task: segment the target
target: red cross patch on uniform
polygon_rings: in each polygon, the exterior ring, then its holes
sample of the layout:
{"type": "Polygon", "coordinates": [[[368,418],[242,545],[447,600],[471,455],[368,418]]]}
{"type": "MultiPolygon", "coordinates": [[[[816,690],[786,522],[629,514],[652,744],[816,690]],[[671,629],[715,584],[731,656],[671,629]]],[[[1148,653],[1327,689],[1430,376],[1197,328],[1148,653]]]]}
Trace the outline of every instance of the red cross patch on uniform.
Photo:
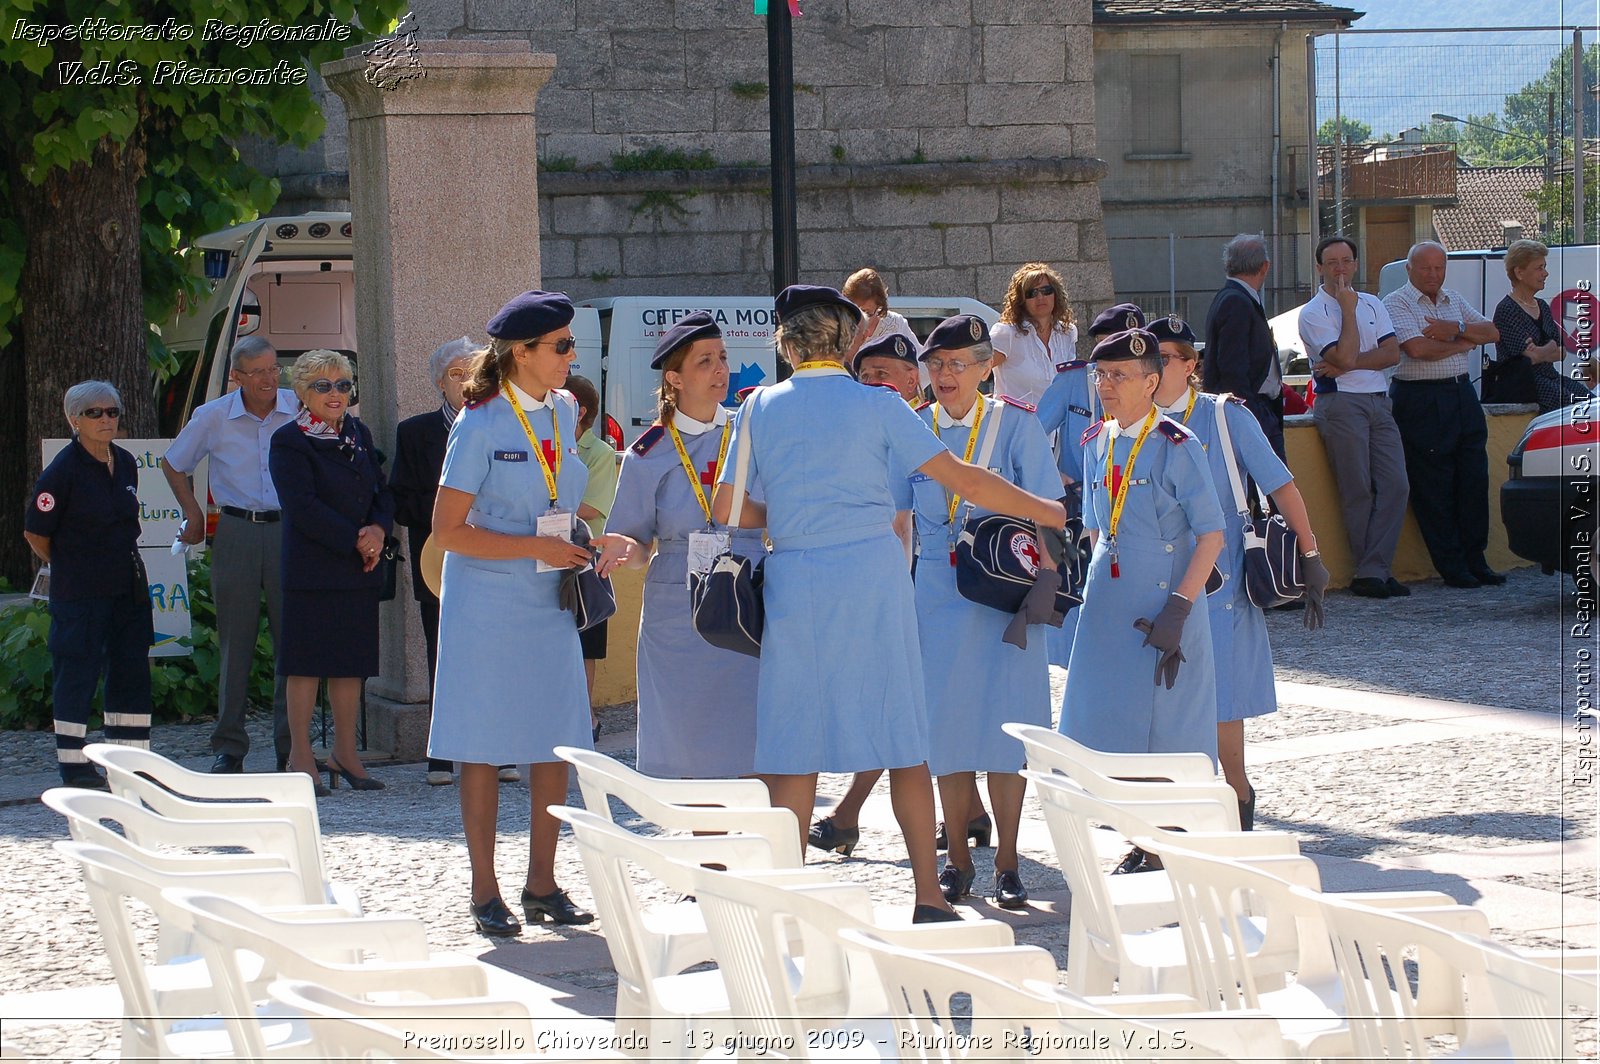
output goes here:
{"type": "Polygon", "coordinates": [[[48,492],[40,492],[36,498],[36,505],[38,510],[43,513],[51,512],[55,508],[56,502],[52,494],[48,492]]]}

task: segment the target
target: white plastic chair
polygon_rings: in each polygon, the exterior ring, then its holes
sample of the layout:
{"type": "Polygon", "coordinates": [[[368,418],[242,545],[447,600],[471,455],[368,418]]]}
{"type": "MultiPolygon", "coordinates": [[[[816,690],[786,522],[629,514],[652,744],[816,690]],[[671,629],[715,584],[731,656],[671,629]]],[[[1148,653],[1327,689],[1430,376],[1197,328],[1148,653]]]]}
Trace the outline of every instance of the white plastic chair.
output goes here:
{"type": "MultiPolygon", "coordinates": [[[[715,958],[700,905],[690,899],[654,904],[640,892],[635,872],[655,880],[666,893],[687,896],[695,893],[694,865],[710,862],[732,868],[772,868],[772,844],[756,835],[641,836],[587,809],[551,805],[549,812],[571,826],[594,898],[596,910],[617,975],[616,1025],[619,1034],[637,1031],[659,1054],[665,1046],[683,1047],[685,1026],[700,1026],[728,1015],[727,997],[720,971],[684,972],[688,968],[715,958]]],[[[784,869],[792,881],[833,882],[823,869],[784,869]]]]}
{"type": "Polygon", "coordinates": [[[287,820],[294,826],[293,845],[282,854],[311,882],[323,884],[322,900],[335,902],[354,912],[360,912],[360,899],[352,887],[328,880],[321,850],[320,826],[312,784],[304,773],[262,774],[210,774],[191,771],[151,750],[98,742],[84,748],[89,759],[103,767],[112,793],[143,805],[172,820],[230,820],[251,821],[267,818],[287,820]]]}
{"type": "Polygon", "coordinates": [[[1572,1061],[1581,1058],[1577,1037],[1579,1020],[1592,1020],[1600,1011],[1600,988],[1594,951],[1542,951],[1524,954],[1495,941],[1463,935],[1469,945],[1483,951],[1487,979],[1504,1022],[1505,1032],[1515,1061],[1572,1061]]]}
{"type": "Polygon", "coordinates": [[[1051,728],[1019,722],[1001,724],[1005,732],[1023,743],[1029,769],[1040,772],[1055,772],[1072,776],[1076,768],[1112,780],[1131,781],[1154,781],[1207,786],[1220,782],[1210,757],[1201,752],[1118,753],[1099,751],[1077,742],[1051,728]]]}
{"type": "Polygon", "coordinates": [[[767,840],[771,848],[773,867],[799,867],[804,864],[799,825],[790,810],[772,806],[765,783],[752,779],[666,779],[647,776],[610,757],[591,750],[561,746],[553,752],[575,768],[585,807],[594,814],[616,822],[609,800],[617,799],[645,820],[666,831],[719,832],[753,835],[767,840]]]}
{"type": "Polygon", "coordinates": [[[1298,853],[1297,840],[1287,833],[1217,830],[1228,821],[1213,801],[1203,800],[1112,802],[1092,795],[1069,778],[1027,770],[1024,775],[1033,780],[1071,898],[1067,975],[1067,986],[1081,994],[1109,994],[1114,981],[1123,993],[1184,992],[1188,967],[1177,927],[1178,912],[1165,871],[1111,877],[1102,869],[1093,825],[1104,824],[1129,837],[1184,840],[1186,844],[1236,856],[1298,853]],[[1179,834],[1157,825],[1181,825],[1191,830],[1179,834]]]}
{"type": "Polygon", "coordinates": [[[1359,903],[1359,895],[1332,896],[1294,887],[1295,893],[1318,904],[1332,939],[1334,959],[1341,980],[1355,1054],[1370,1059],[1423,1061],[1443,1057],[1467,1060],[1506,1058],[1510,1047],[1488,981],[1484,951],[1464,941],[1462,934],[1488,937],[1487,915],[1471,907],[1457,906],[1391,911],[1359,903]],[[1440,1035],[1452,1035],[1458,1043],[1453,1053],[1433,1051],[1427,1040],[1440,1035]]]}
{"type": "Polygon", "coordinates": [[[794,884],[782,873],[734,873],[699,867],[693,869],[696,896],[703,909],[730,1004],[741,1034],[789,1060],[895,1058],[895,1047],[881,988],[870,963],[852,957],[839,936],[846,929],[873,933],[881,938],[926,949],[1012,946],[1010,926],[987,920],[894,926],[879,922],[866,887],[851,883],[794,884]]]}
{"type": "MultiPolygon", "coordinates": [[[[140,947],[131,902],[152,910],[165,939],[188,937],[195,931],[183,909],[171,903],[163,891],[174,887],[225,891],[256,905],[269,904],[295,882],[287,869],[166,872],[144,866],[128,854],[81,842],[58,842],[55,849],[79,863],[123,1004],[122,1050],[125,1057],[182,1060],[234,1056],[234,1045],[216,1013],[220,997],[211,969],[197,956],[176,956],[164,961],[148,958],[140,947]]],[[[240,976],[254,985],[256,972],[240,976]]]]}

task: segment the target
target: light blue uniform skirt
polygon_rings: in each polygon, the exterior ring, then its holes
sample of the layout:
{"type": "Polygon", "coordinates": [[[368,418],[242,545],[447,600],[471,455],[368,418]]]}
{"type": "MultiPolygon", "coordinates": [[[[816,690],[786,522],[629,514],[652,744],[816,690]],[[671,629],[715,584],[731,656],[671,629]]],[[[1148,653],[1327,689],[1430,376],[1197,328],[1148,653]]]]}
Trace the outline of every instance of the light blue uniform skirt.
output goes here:
{"type": "Polygon", "coordinates": [[[1272,656],[1264,612],[1250,602],[1243,583],[1244,546],[1242,532],[1243,518],[1236,514],[1226,514],[1226,547],[1217,567],[1227,573],[1227,583],[1219,593],[1208,597],[1213,649],[1216,663],[1217,717],[1219,723],[1274,713],[1277,706],[1272,656]]]}

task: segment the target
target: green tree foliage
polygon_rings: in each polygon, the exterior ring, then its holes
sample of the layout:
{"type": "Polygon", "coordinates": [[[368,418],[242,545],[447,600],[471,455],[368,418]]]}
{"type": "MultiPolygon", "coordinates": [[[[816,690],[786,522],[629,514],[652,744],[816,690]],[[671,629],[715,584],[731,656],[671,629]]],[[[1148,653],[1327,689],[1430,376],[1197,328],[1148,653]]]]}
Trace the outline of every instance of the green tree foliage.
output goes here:
{"type": "Polygon", "coordinates": [[[1585,233],[1582,239],[1575,239],[1573,223],[1573,176],[1570,170],[1559,175],[1555,182],[1527,194],[1541,212],[1548,213],[1552,220],[1551,232],[1540,237],[1549,244],[1589,244],[1600,243],[1600,167],[1592,162],[1585,167],[1584,180],[1585,202],[1585,233]]]}
{"type": "Polygon", "coordinates": [[[1338,118],[1330,117],[1322,122],[1317,131],[1318,144],[1330,145],[1335,143],[1336,137],[1342,128],[1344,143],[1349,144],[1371,143],[1374,139],[1374,132],[1371,125],[1349,116],[1338,118]]]}
{"type": "Polygon", "coordinates": [[[42,185],[53,172],[101,164],[107,147],[136,151],[143,292],[106,292],[107,299],[140,299],[146,321],[167,320],[182,290],[195,297],[199,283],[188,277],[179,249],[191,238],[255,216],[276,202],[278,184],[243,164],[232,142],[244,134],[305,147],[321,135],[325,124],[307,78],[308,69],[341,56],[346,49],[392,29],[406,0],[258,0],[246,6],[223,0],[144,0],[138,4],[110,5],[101,0],[0,0],[0,134],[13,157],[0,175],[0,347],[10,342],[21,309],[17,292],[26,261],[25,219],[17,216],[11,181],[42,185]],[[326,28],[325,40],[282,40],[261,27],[301,31],[326,28]],[[143,34],[99,32],[102,26],[147,28],[143,34]],[[209,71],[261,71],[247,78],[209,71]]]}

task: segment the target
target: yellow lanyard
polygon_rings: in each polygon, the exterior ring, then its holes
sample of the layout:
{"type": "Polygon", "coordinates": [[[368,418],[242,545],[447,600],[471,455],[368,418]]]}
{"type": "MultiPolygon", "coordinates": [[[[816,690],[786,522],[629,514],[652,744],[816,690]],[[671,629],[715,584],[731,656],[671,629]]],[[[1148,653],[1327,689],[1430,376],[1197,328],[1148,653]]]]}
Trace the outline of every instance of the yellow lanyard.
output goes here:
{"type": "MultiPolygon", "coordinates": [[[[687,475],[693,491],[706,519],[709,528],[713,523],[711,505],[675,424],[668,424],[668,430],[683,468],[687,475]]],[[[731,420],[724,423],[716,464],[709,473],[713,483],[725,460],[731,435],[731,420]]]]}
{"type": "Polygon", "coordinates": [[[1196,404],[1197,398],[1197,393],[1192,387],[1189,391],[1188,401],[1182,419],[1182,423],[1186,426],[1196,404]]]}
{"type": "Polygon", "coordinates": [[[555,458],[554,468],[546,457],[541,442],[535,433],[510,384],[506,383],[502,388],[502,394],[507,398],[527,437],[544,476],[553,509],[558,506],[558,496],[557,479],[562,461],[559,421],[556,412],[552,407],[552,445],[555,458]]]}
{"type": "Polygon", "coordinates": [[[1153,408],[1145,420],[1132,448],[1129,453],[1119,481],[1114,484],[1114,438],[1107,441],[1106,474],[1106,485],[1112,494],[1112,503],[1107,532],[1108,538],[1114,542],[1133,477],[1135,462],[1160,412],[1153,408]]]}
{"type": "MultiPolygon", "coordinates": [[[[983,420],[985,405],[981,395],[976,398],[978,406],[976,416],[964,452],[962,460],[968,464],[972,461],[983,420]]],[[[951,526],[960,503],[960,496],[951,494],[946,523],[951,526]]],[[[936,437],[942,438],[939,428],[940,407],[936,402],[933,406],[933,426],[936,437]]]]}
{"type": "Polygon", "coordinates": [[[835,360],[810,360],[801,362],[796,368],[796,371],[827,368],[834,368],[842,370],[845,368],[842,362],[835,360]]]}

